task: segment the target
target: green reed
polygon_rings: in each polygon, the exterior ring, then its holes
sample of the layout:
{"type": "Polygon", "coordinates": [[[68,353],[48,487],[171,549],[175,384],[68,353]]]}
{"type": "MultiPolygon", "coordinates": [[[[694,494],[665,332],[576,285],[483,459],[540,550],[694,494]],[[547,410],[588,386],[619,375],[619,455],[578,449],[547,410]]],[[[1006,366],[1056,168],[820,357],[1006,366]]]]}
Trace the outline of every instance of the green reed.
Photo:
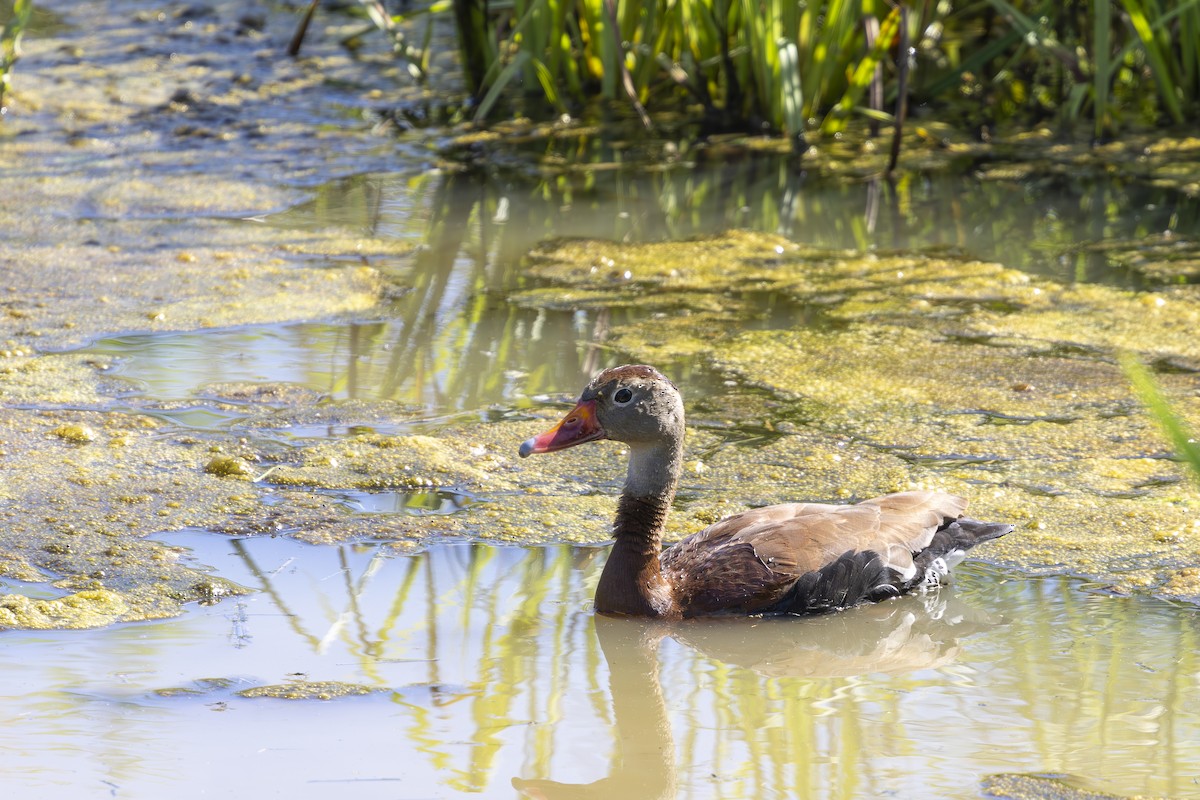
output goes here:
{"type": "Polygon", "coordinates": [[[1176,453],[1190,469],[1195,479],[1200,482],[1200,443],[1191,433],[1182,419],[1163,394],[1157,382],[1146,367],[1133,354],[1123,354],[1120,359],[1122,367],[1138,398],[1161,429],[1176,453]]]}
{"type": "Polygon", "coordinates": [[[1014,49],[1003,71],[993,73],[992,84],[1010,102],[1059,111],[1065,123],[1074,124],[1090,116],[1094,133],[1098,138],[1115,132],[1123,119],[1164,117],[1177,124],[1197,119],[1200,84],[1200,0],[1161,4],[1156,0],[1095,0],[1072,3],[1019,3],[1006,0],[986,0],[1010,28],[1009,39],[1014,49]]]}
{"type": "Polygon", "coordinates": [[[4,24],[0,26],[0,110],[4,109],[4,98],[10,87],[12,70],[21,53],[21,39],[30,19],[33,9],[33,0],[15,0],[12,4],[11,15],[4,24]]]}
{"type": "Polygon", "coordinates": [[[631,107],[649,125],[651,112],[684,111],[713,130],[764,131],[799,139],[812,130],[835,135],[855,116],[890,125],[906,100],[981,126],[1054,119],[1067,129],[1085,126],[1101,138],[1135,122],[1195,122],[1200,114],[1200,0],[1169,3],[1158,0],[985,0],[967,5],[945,2],[899,5],[881,0],[832,0],[804,3],[793,0],[438,0],[395,15],[384,14],[379,0],[359,0],[371,22],[390,36],[415,76],[425,76],[434,16],[453,17],[462,70],[478,122],[513,113],[543,118],[577,111],[598,100],[631,107]],[[426,21],[423,38],[406,31],[419,17],[426,21]]]}

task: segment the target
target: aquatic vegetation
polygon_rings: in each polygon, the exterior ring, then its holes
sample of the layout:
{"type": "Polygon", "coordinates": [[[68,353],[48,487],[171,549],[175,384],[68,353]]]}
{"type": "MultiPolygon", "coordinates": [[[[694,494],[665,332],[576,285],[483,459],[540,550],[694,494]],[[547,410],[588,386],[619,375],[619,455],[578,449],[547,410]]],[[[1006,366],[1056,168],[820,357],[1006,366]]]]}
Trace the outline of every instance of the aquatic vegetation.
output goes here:
{"type": "Polygon", "coordinates": [[[254,474],[250,466],[243,460],[234,456],[218,455],[210,459],[203,469],[206,473],[222,477],[231,477],[248,478],[254,474]]]}
{"type": "Polygon", "coordinates": [[[753,3],[742,0],[523,0],[491,6],[481,0],[438,1],[391,16],[374,0],[360,2],[415,75],[425,76],[433,14],[454,16],[462,74],[475,102],[475,121],[518,113],[542,119],[579,109],[596,96],[627,108],[648,127],[656,113],[684,108],[710,130],[772,131],[800,143],[809,131],[838,134],[852,116],[901,128],[907,102],[936,107],[941,114],[987,128],[1012,120],[1054,119],[1067,130],[1088,122],[1095,137],[1107,136],[1135,121],[1194,121],[1200,111],[1200,2],[1164,5],[1148,0],[1066,5],[1018,0],[995,0],[962,6],[946,3],[909,8],[871,0],[833,0],[808,4],[782,0],[753,3]],[[424,44],[411,45],[404,26],[425,15],[424,44]]]}
{"type": "Polygon", "coordinates": [[[0,119],[6,111],[4,104],[5,95],[10,87],[12,71],[21,53],[21,40],[33,11],[33,0],[13,0],[10,14],[0,27],[0,119]]]}
{"type": "Polygon", "coordinates": [[[76,592],[60,598],[35,600],[15,594],[0,595],[0,629],[11,628],[40,629],[74,629],[99,627],[111,624],[125,619],[130,609],[120,594],[106,589],[91,589],[76,592]]]}
{"type": "Polygon", "coordinates": [[[1125,353],[1121,360],[1121,365],[1139,398],[1160,427],[1175,451],[1190,469],[1195,480],[1200,481],[1200,447],[1195,436],[1188,430],[1185,424],[1163,395],[1159,386],[1150,373],[1135,357],[1125,353]]]}
{"type": "Polygon", "coordinates": [[[66,441],[79,445],[91,443],[96,440],[96,433],[89,427],[85,425],[75,424],[64,424],[53,430],[52,434],[66,441]]]}
{"type": "Polygon", "coordinates": [[[298,680],[289,683],[254,687],[236,692],[237,696],[248,698],[270,698],[292,700],[332,700],[346,697],[367,695],[383,691],[380,688],[336,681],[310,681],[298,680]]]}

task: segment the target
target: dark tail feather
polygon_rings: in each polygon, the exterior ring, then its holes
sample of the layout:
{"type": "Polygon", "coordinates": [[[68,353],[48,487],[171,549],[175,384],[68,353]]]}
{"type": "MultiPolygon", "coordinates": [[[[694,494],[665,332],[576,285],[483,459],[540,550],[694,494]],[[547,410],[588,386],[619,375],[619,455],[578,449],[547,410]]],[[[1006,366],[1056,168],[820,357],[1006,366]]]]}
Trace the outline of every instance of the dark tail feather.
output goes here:
{"type": "Polygon", "coordinates": [[[963,517],[951,523],[942,530],[959,529],[959,535],[954,536],[955,544],[965,550],[977,544],[1004,536],[1014,530],[1014,526],[1006,523],[987,523],[963,517]]]}
{"type": "Polygon", "coordinates": [[[925,574],[938,558],[951,557],[955,561],[977,544],[1001,537],[1011,532],[1015,526],[1004,523],[987,523],[963,517],[948,522],[936,532],[929,546],[924,550],[914,555],[914,562],[920,572],[918,580],[925,574]]]}

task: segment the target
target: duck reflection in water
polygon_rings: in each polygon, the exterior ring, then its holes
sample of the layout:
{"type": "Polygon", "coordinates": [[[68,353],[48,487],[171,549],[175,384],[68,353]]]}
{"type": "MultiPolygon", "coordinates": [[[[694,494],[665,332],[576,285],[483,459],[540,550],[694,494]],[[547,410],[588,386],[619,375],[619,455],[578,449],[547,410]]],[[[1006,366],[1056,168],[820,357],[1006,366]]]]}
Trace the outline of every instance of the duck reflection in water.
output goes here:
{"type": "Polygon", "coordinates": [[[614,740],[609,775],[591,783],[567,783],[546,779],[513,778],[512,784],[523,796],[540,800],[578,800],[675,798],[678,769],[670,716],[660,680],[659,646],[667,637],[704,655],[718,666],[729,665],[769,678],[836,679],[882,673],[896,674],[936,668],[954,661],[963,638],[1000,624],[984,612],[956,599],[948,586],[887,603],[864,605],[836,614],[810,618],[766,617],[750,620],[734,617],[711,617],[671,622],[594,615],[595,631],[609,671],[614,740]]]}

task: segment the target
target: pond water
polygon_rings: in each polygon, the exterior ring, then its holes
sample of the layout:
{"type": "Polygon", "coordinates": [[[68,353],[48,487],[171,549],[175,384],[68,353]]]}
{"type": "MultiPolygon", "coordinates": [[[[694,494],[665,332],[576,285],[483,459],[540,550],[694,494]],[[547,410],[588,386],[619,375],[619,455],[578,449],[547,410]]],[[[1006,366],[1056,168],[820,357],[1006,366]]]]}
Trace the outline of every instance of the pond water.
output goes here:
{"type": "MultiPolygon", "coordinates": [[[[175,402],[205,396],[208,385],[226,382],[280,382],[310,388],[336,400],[390,400],[404,403],[426,417],[497,407],[529,406],[532,396],[573,391],[597,369],[622,360],[604,344],[611,329],[637,317],[636,310],[571,311],[521,308],[503,301],[504,292],[531,285],[522,272],[522,256],[539,241],[560,235],[643,241],[694,236],[740,227],[779,232],[816,247],[864,252],[886,248],[957,252],[1061,280],[1133,285],[1145,280],[1124,268],[1102,245],[1166,237],[1187,242],[1200,228],[1200,200],[1178,190],[1100,176],[1049,174],[1010,180],[979,180],[971,170],[912,178],[899,185],[818,178],[794,173],[784,159],[765,158],[733,167],[697,166],[647,174],[634,168],[541,180],[497,173],[443,174],[437,172],[370,174],[332,181],[316,189],[316,199],[266,219],[267,224],[298,228],[339,226],[410,242],[418,249],[411,258],[377,262],[398,288],[392,305],[373,319],[113,336],[93,343],[87,351],[115,358],[112,374],[128,381],[129,395],[175,402]]],[[[768,293],[748,299],[763,312],[747,325],[789,328],[810,323],[811,311],[768,293]]],[[[177,408],[170,411],[178,422],[202,427],[237,421],[236,414],[210,419],[193,408],[190,418],[177,408]]]]}
{"type": "MultiPolygon", "coordinates": [[[[192,552],[195,563],[257,591],[169,620],[84,632],[5,632],[0,656],[7,716],[0,737],[5,784],[34,795],[376,797],[718,797],[741,798],[979,797],[1001,775],[1029,775],[1043,796],[1069,797],[1074,790],[1200,798],[1200,665],[1196,661],[1200,612],[1152,599],[1109,596],[1069,578],[1028,577],[967,563],[955,588],[814,620],[728,620],[663,627],[597,618],[588,608],[604,549],[456,544],[409,554],[375,543],[318,548],[282,538],[242,538],[186,530],[159,537],[192,552]],[[260,685],[303,686],[338,681],[372,690],[362,696],[298,700],[238,695],[260,685]]],[[[926,178],[897,187],[807,179],[761,164],[635,176],[622,171],[534,182],[511,176],[372,174],[330,182],[311,201],[264,222],[293,227],[345,226],[412,241],[415,255],[380,265],[400,289],[390,308],[371,319],[115,336],[92,342],[86,351],[112,359],[114,409],[142,409],[181,429],[221,430],[243,419],[219,398],[224,383],[283,383],[316,391],[334,401],[397,401],[413,412],[405,421],[368,428],[387,433],[434,429],[450,415],[508,413],[575,390],[591,371],[623,359],[604,345],[607,331],[636,313],[514,309],[501,294],[524,285],[519,256],[542,237],[562,234],[657,240],[739,226],[774,230],[828,248],[947,248],[1063,280],[1134,284],[1141,280],[1079,244],[1194,230],[1200,205],[1174,190],[1064,176],[980,182],[969,174],[926,178]]],[[[472,502],[459,493],[328,492],[355,514],[457,513],[472,502]]],[[[356,435],[366,428],[339,422],[243,432],[294,445],[356,435]]],[[[766,298],[772,326],[804,324],[803,312],[766,298]]]]}
{"type": "MultiPolygon", "coordinates": [[[[317,547],[282,538],[240,538],[186,530],[159,539],[190,550],[195,563],[256,591],[172,619],[90,632],[0,632],[5,715],[0,734],[2,784],[22,797],[79,796],[500,797],[977,798],[998,774],[1047,776],[1042,796],[1069,796],[1073,789],[1173,797],[1200,796],[1200,667],[1196,658],[1200,612],[1152,599],[1108,596],[1067,578],[1032,578],[968,563],[956,588],[818,619],[731,620],[660,627],[595,617],[588,608],[604,549],[445,544],[412,555],[378,543],[317,547]],[[329,700],[242,696],[245,688],[349,683],[371,691],[329,700]]],[[[347,227],[412,242],[413,257],[374,261],[396,287],[391,305],[370,318],[183,332],[116,334],[89,343],[85,352],[110,359],[112,410],[152,414],[176,430],[227,431],[244,418],[221,391],[222,384],[286,384],[317,392],[333,401],[396,401],[408,411],[400,422],[309,424],[237,432],[299,447],[368,430],[386,433],[432,430],[452,415],[508,414],[575,390],[595,369],[624,360],[606,344],[606,333],[638,312],[520,309],[504,301],[504,291],[529,285],[520,256],[543,237],[577,235],[649,241],[747,227],[783,233],[818,247],[948,249],[1062,280],[1135,284],[1142,280],[1082,244],[1197,231],[1200,203],[1174,190],[1092,177],[1055,175],[981,181],[969,172],[913,178],[898,186],[793,175],[783,160],[763,160],[647,173],[632,168],[536,179],[504,172],[367,174],[325,183],[312,201],[261,221],[282,227],[347,227]]],[[[459,514],[473,499],[453,492],[330,492],[348,514],[459,514]]],[[[805,310],[763,296],[771,312],[753,325],[805,325],[805,310]]],[[[5,581],[0,592],[52,596],[42,585],[5,581]]],[[[710,394],[732,390],[717,378],[700,376],[710,394]]]]}
{"type": "MultiPolygon", "coordinates": [[[[253,590],[173,619],[81,631],[0,631],[0,787],[13,797],[570,798],[970,798],[999,793],[997,776],[1024,776],[1039,797],[1094,797],[1079,791],[1200,798],[1200,610],[1145,597],[1118,597],[1070,578],[1024,576],[976,562],[964,564],[954,588],[815,619],[721,620],[662,626],[596,617],[588,606],[606,550],[592,547],[435,543],[418,553],[376,542],[315,547],[284,537],[235,538],[199,530],[170,530],[154,537],[196,565],[253,590]],[[262,687],[308,699],[241,694],[262,687]]],[[[84,129],[111,149],[68,151],[57,164],[13,167],[79,175],[129,150],[132,133],[172,130],[169,155],[155,138],[138,145],[157,157],[127,170],[153,186],[157,170],[232,171],[276,188],[311,187],[311,200],[252,220],[194,215],[212,227],[239,232],[340,229],[411,245],[410,254],[301,257],[311,267],[367,263],[385,275],[391,300],[365,317],[176,332],[109,332],[82,348],[104,367],[109,400],[98,410],[151,416],[165,423],[153,436],[305,447],[367,433],[435,432],[446,419],[507,419],[571,395],[596,369],[626,360],[610,343],[611,333],[643,312],[518,307],[506,293],[535,286],[521,259],[539,240],[570,235],[621,241],[673,240],[739,228],[773,232],[818,248],[964,254],[1060,281],[1152,285],[1119,254],[1200,237],[1200,200],[1177,189],[1096,171],[1021,166],[1019,153],[908,174],[895,183],[803,173],[790,158],[730,151],[665,158],[661,143],[566,135],[445,165],[431,145],[438,131],[359,137],[365,124],[382,123],[345,89],[370,68],[354,64],[331,73],[324,87],[226,112],[197,84],[136,122],[84,129]],[[351,410],[330,420],[256,418],[235,386],[289,385],[351,410]],[[237,132],[240,120],[255,146],[239,149],[202,129],[237,132]],[[281,148],[271,127],[303,127],[292,146],[281,148]]],[[[357,520],[471,513],[476,497],[435,487],[422,492],[312,489],[357,520]]],[[[152,42],[165,61],[191,49],[222,57],[239,47],[183,37],[206,27],[203,3],[172,10],[175,36],[159,41],[139,22],[118,40],[79,51],[127,55],[152,42]]],[[[154,195],[77,211],[114,242],[161,247],[120,226],[162,215],[154,195]]],[[[768,294],[741,299],[760,310],[746,327],[794,328],[810,323],[810,310],[768,294]]],[[[48,573],[46,584],[0,578],[0,593],[35,599],[62,597],[48,573]]],[[[688,364],[689,384],[712,396],[747,390],[688,364]]],[[[256,499],[269,506],[297,497],[265,484],[256,499]]],[[[252,64],[239,74],[273,86],[275,79],[252,64]]]]}
{"type": "Polygon", "coordinates": [[[1150,599],[1107,596],[1068,578],[1028,578],[978,564],[965,564],[954,587],[820,618],[710,620],[662,626],[596,617],[588,605],[605,553],[602,548],[445,545],[408,555],[374,543],[326,547],[267,537],[239,538],[189,530],[159,537],[202,569],[215,571],[257,591],[168,621],[120,625],[94,632],[6,632],[0,635],[3,706],[0,769],[11,797],[486,797],[973,798],[994,774],[1061,775],[1060,787],[1175,797],[1200,796],[1200,665],[1197,660],[1200,613],[1150,599]],[[342,682],[372,691],[332,700],[242,696],[242,690],[266,685],[342,682]]]}

